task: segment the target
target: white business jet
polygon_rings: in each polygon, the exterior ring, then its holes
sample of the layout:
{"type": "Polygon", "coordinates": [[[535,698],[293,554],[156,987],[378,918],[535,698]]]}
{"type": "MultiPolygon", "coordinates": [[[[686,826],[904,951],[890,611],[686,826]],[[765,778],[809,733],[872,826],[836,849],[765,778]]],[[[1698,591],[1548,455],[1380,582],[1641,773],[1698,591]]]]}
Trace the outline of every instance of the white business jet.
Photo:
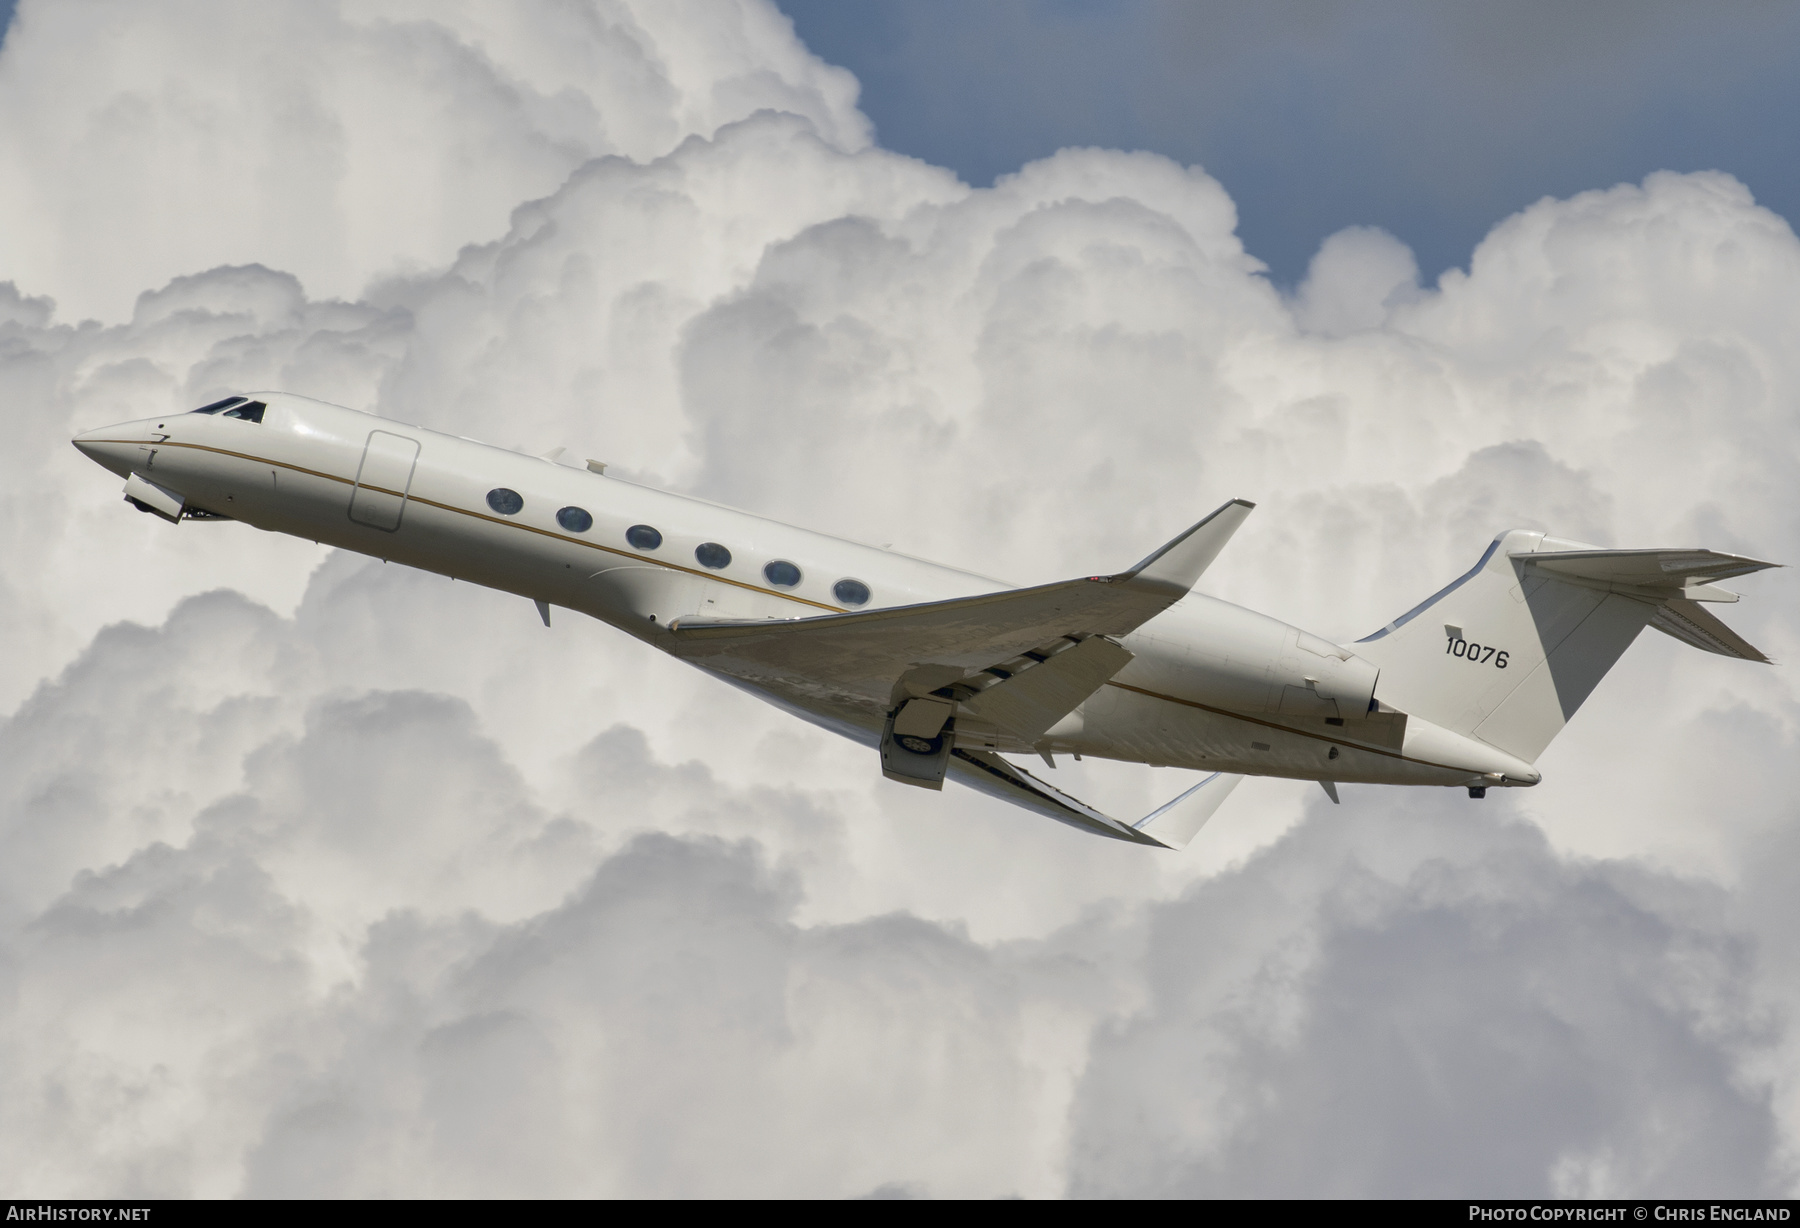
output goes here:
{"type": "Polygon", "coordinates": [[[1706,651],[1757,662],[1768,660],[1701,606],[1739,599],[1716,582],[1775,565],[1702,549],[1607,550],[1520,529],[1500,534],[1469,572],[1375,633],[1346,647],[1191,589],[1254,506],[1234,499],[1126,570],[1024,588],[606,476],[597,461],[581,469],[292,395],[258,393],[78,435],[76,448],[125,480],[126,502],[172,522],[235,520],[526,596],[548,626],[552,605],[591,615],[800,717],[876,749],[889,780],[939,790],[947,777],[1092,833],[1152,846],[1183,848],[1245,774],[1318,781],[1335,802],[1339,783],[1452,786],[1481,798],[1490,787],[1536,785],[1535,760],[1646,624],[1706,651]],[[1181,767],[1208,774],[1178,798],[1135,823],[1109,817],[1002,757],[1060,754],[1181,767]]]}

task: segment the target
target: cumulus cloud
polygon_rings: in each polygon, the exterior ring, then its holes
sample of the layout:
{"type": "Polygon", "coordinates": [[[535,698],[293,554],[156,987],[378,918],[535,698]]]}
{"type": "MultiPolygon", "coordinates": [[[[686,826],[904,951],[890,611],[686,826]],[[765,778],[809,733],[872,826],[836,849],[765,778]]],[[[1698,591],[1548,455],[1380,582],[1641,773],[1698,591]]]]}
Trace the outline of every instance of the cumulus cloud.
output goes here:
{"type": "Polygon", "coordinates": [[[1557,859],[1538,830],[1515,821],[1444,824],[1431,802],[1408,798],[1357,806],[1345,820],[1317,814],[1313,826],[1247,866],[1152,912],[1145,980],[1155,996],[1147,1009],[1099,1033],[1077,1102],[1070,1172],[1075,1192],[1106,1196],[1500,1196],[1527,1188],[1566,1197],[1691,1196],[1773,1189],[1779,1141],[1764,1086],[1741,1075],[1770,1040],[1770,1021],[1754,1000],[1753,954],[1717,889],[1651,877],[1626,866],[1557,859]],[[1190,1091],[1184,1099],[1166,1093],[1171,1081],[1190,1091]]]}
{"type": "MultiPolygon", "coordinates": [[[[847,77],[809,58],[767,5],[721,5],[693,13],[595,5],[338,17],[296,7],[253,27],[186,11],[130,16],[156,54],[97,57],[96,110],[11,122],[6,156],[22,167],[78,126],[113,141],[138,114],[176,146],[225,159],[341,126],[333,206],[303,227],[279,181],[249,179],[241,218],[153,243],[169,165],[119,161],[110,194],[67,180],[81,210],[12,192],[0,278],[0,376],[15,442],[0,461],[0,612],[12,642],[0,668],[0,1175],[17,1193],[953,1194],[1756,1192],[1790,1188],[1800,1109],[1791,958],[1797,704],[1788,677],[1656,640],[1639,645],[1545,758],[1543,786],[1484,801],[1249,784],[1180,858],[1099,842],[959,790],[934,797],[882,783],[869,755],[572,616],[546,631],[524,601],[231,525],[153,523],[66,444],[74,429],[194,405],[234,388],[279,387],[535,452],[560,443],[650,481],[1027,583],[1123,564],[1233,494],[1262,505],[1208,578],[1210,591],[1342,639],[1377,627],[1466,567],[1498,530],[1525,525],[1617,545],[1692,544],[1800,558],[1794,471],[1799,242],[1727,175],[1666,176],[1537,205],[1497,225],[1463,272],[1420,287],[1409,252],[1371,231],[1330,239],[1295,297],[1283,298],[1239,241],[1234,203],[1208,175],[1152,155],[1069,149],[982,190],[869,144],[847,77]],[[230,43],[341,65],[307,78],[302,100],[207,111],[181,67],[230,43]],[[147,245],[125,264],[65,261],[102,224],[147,245]],[[396,164],[480,190],[388,193],[396,164]]],[[[0,107],[47,90],[83,18],[27,4],[0,60],[0,107]]],[[[1110,809],[1141,812],[1183,787],[1167,773],[1092,763],[1059,767],[1060,784],[1110,809]]],[[[1795,655],[1793,580],[1759,576],[1730,621],[1778,658],[1795,655]]]]}
{"type": "Polygon", "coordinates": [[[204,2],[182,6],[21,4],[0,56],[0,266],[23,287],[55,297],[69,317],[122,318],[136,294],[178,275],[226,263],[263,262],[296,274],[320,297],[354,296],[375,276],[443,264],[464,244],[497,237],[515,205],[555,190],[574,168],[600,155],[648,159],[763,108],[803,114],[826,139],[848,150],[867,144],[869,127],[854,107],[855,79],[808,56],[772,5],[604,2],[503,5],[385,0],[352,8],[285,0],[247,12],[204,2]]]}
{"type": "Polygon", "coordinates": [[[1328,236],[1312,260],[1307,276],[1296,291],[1295,320],[1305,329],[1329,335],[1343,335],[1379,326],[1386,319],[1391,304],[1417,296],[1419,269],[1411,249],[1387,233],[1372,227],[1350,227],[1328,236]]]}

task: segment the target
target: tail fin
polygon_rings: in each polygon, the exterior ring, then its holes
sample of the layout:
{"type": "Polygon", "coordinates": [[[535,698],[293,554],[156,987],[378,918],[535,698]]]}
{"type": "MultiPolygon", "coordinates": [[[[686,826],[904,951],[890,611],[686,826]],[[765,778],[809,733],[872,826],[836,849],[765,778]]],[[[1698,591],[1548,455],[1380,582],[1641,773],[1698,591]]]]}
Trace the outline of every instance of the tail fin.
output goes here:
{"type": "Polygon", "coordinates": [[[1713,582],[1777,565],[1699,549],[1606,550],[1516,529],[1497,538],[1470,572],[1356,646],[1356,651],[1382,669],[1375,695],[1386,705],[1481,740],[1529,762],[1536,759],[1646,625],[1705,650],[1756,662],[1768,659],[1696,603],[1739,599],[1713,582]]]}

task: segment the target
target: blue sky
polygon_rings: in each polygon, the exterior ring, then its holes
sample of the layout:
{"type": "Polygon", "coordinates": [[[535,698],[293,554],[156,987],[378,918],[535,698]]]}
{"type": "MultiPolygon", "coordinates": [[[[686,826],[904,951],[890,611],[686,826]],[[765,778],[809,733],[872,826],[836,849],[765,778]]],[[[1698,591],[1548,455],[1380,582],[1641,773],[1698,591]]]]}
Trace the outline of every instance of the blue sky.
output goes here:
{"type": "MultiPolygon", "coordinates": [[[[1323,237],[1347,225],[1379,225],[1413,247],[1426,278],[1460,264],[1495,221],[1538,198],[1640,179],[1654,169],[1729,171],[1790,222],[1800,211],[1800,6],[1763,3],[1676,4],[1649,0],[1597,0],[1574,6],[1543,0],[1454,5],[1406,0],[1345,4],[1271,0],[1253,5],[1192,0],[983,0],[778,0],[812,51],[855,72],[883,145],[951,168],[977,185],[1071,144],[1151,150],[1204,167],[1222,181],[1240,207],[1240,234],[1280,283],[1296,282],[1323,237]]],[[[15,0],[0,0],[0,25],[10,21],[15,0]]]]}
{"type": "Polygon", "coordinates": [[[812,51],[855,72],[883,145],[952,168],[977,185],[1071,143],[1147,149],[1203,166],[1222,181],[1240,207],[1240,234],[1282,283],[1299,279],[1322,237],[1350,224],[1382,226],[1413,247],[1426,278],[1460,263],[1496,220],[1539,198],[1640,179],[1653,170],[1725,169],[1747,183],[1760,201],[1793,220],[1800,197],[1800,6],[1752,3],[1694,4],[1600,0],[1577,5],[1519,0],[1481,5],[1379,0],[1353,5],[1282,0],[1251,4],[1178,0],[990,0],[976,5],[954,0],[779,0],[812,51]]]}

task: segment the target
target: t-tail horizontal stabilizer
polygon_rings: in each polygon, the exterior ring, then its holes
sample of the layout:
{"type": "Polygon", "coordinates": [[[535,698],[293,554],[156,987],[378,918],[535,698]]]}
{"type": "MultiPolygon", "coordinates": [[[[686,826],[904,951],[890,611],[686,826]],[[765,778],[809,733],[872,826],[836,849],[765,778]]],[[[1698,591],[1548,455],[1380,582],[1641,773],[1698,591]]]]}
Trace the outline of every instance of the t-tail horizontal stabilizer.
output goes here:
{"type": "Polygon", "coordinates": [[[1698,603],[1737,603],[1740,595],[1719,586],[1718,581],[1780,566],[1756,559],[1702,549],[1567,550],[1557,551],[1541,548],[1537,551],[1515,553],[1509,557],[1565,582],[1655,603],[1647,624],[1690,646],[1729,657],[1765,663],[1770,660],[1698,603]]]}
{"type": "Polygon", "coordinates": [[[1676,598],[1664,602],[1651,617],[1649,625],[1690,646],[1721,655],[1762,663],[1770,662],[1768,657],[1694,601],[1676,598]]]}
{"type": "Polygon", "coordinates": [[[1701,603],[1736,602],[1738,596],[1717,582],[1778,565],[1701,548],[1605,549],[1516,529],[1497,538],[1470,572],[1357,645],[1357,651],[1382,669],[1375,694],[1382,703],[1457,734],[1472,737],[1528,763],[1534,762],[1646,625],[1695,647],[1738,659],[1766,662],[1766,656],[1704,609],[1701,603]]]}
{"type": "Polygon", "coordinates": [[[1243,777],[1215,772],[1135,824],[1125,824],[1054,788],[1013,763],[987,751],[957,749],[950,754],[949,773],[953,778],[974,789],[1087,831],[1124,841],[1178,850],[1186,847],[1243,777]]]}

